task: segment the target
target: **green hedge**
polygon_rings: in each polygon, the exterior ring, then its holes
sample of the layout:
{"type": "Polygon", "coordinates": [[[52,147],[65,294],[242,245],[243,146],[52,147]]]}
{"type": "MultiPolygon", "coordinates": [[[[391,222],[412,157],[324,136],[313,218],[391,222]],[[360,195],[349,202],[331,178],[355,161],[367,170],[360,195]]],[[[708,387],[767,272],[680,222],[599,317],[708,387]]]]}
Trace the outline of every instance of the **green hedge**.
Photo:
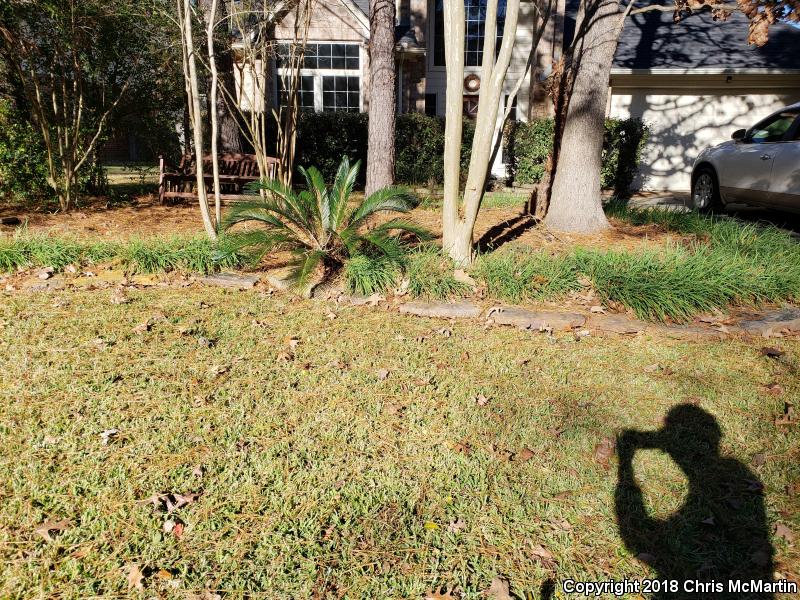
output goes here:
{"type": "MultiPolygon", "coordinates": [[[[607,119],[605,123],[605,136],[602,159],[601,181],[603,188],[614,189],[617,195],[623,196],[628,194],[639,165],[642,150],[649,134],[648,126],[639,119],[607,119]]],[[[505,133],[506,152],[509,162],[510,177],[515,183],[522,184],[538,183],[543,175],[545,162],[551,147],[554,130],[553,119],[541,119],[528,123],[514,123],[507,127],[505,133]]]]}
{"type": "MultiPolygon", "coordinates": [[[[366,113],[306,113],[301,113],[298,124],[297,152],[297,166],[317,166],[328,181],[332,180],[342,157],[347,156],[352,160],[360,160],[366,165],[368,138],[368,117],[366,113]]],[[[396,180],[404,184],[416,184],[441,183],[443,174],[444,134],[444,119],[417,113],[398,115],[396,127],[396,180]]],[[[473,121],[465,120],[462,150],[462,175],[466,174],[474,129],[473,121]]],[[[361,169],[362,184],[367,169],[361,169]]]]}
{"type": "Polygon", "coordinates": [[[52,192],[47,183],[47,161],[45,149],[39,132],[5,101],[0,100],[0,197],[14,201],[29,201],[51,196],[52,192]]]}

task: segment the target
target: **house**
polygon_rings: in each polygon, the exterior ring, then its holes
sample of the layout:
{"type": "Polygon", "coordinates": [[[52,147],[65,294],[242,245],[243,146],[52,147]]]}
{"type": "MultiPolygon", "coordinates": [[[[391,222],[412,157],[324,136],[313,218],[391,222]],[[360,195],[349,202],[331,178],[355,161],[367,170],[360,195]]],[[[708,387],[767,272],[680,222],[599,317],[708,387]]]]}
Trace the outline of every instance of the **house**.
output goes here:
{"type": "MultiPolygon", "coordinates": [[[[655,189],[688,189],[691,162],[703,147],[723,141],[736,128],[749,126],[781,105],[800,99],[800,51],[790,52],[790,48],[800,48],[800,29],[781,24],[772,27],[769,44],[759,49],[746,46],[747,20],[739,13],[726,22],[714,22],[707,13],[693,15],[675,24],[671,12],[654,11],[629,17],[622,34],[610,81],[609,115],[620,117],[639,117],[649,122],[653,131],[643,158],[640,185],[655,189]]],[[[312,15],[300,85],[300,102],[303,109],[319,111],[366,111],[369,70],[367,46],[369,37],[368,0],[317,0],[312,15]]],[[[397,112],[420,112],[438,116],[445,113],[446,75],[444,61],[443,0],[397,0],[397,112]]],[[[543,83],[574,34],[577,0],[556,0],[553,16],[537,48],[533,69],[521,86],[512,118],[527,120],[552,113],[543,83]]],[[[462,98],[467,116],[476,112],[486,0],[466,0],[465,86],[462,98]]],[[[522,0],[517,42],[505,86],[508,95],[526,70],[535,28],[535,4],[522,0]]],[[[275,26],[274,35],[279,45],[293,40],[294,24],[289,14],[275,26]]],[[[271,85],[266,104],[273,107],[279,100],[280,85],[271,85]]],[[[506,174],[500,156],[491,169],[496,176],[506,174]]],[[[271,72],[275,81],[280,82],[281,66],[273,60],[271,72]]],[[[498,23],[502,29],[506,1],[500,0],[498,23]]]]}
{"type": "Polygon", "coordinates": [[[692,162],[702,149],[729,139],[734,130],[751,126],[774,111],[800,100],[800,29],[787,24],[775,24],[770,29],[770,40],[764,47],[746,46],[748,23],[744,14],[734,12],[726,22],[715,22],[707,12],[692,15],[677,23],[673,21],[671,12],[654,11],[631,16],[627,21],[620,39],[611,75],[610,116],[642,118],[650,125],[651,133],[640,167],[640,186],[651,189],[689,190],[692,162]]]}

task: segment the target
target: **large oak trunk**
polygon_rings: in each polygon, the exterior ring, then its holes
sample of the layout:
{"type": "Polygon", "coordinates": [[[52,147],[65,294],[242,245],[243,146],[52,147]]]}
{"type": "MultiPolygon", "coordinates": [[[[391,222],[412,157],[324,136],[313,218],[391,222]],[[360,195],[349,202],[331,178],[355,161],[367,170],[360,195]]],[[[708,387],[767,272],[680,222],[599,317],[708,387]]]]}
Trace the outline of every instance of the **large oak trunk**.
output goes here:
{"type": "Polygon", "coordinates": [[[585,0],[582,4],[570,68],[574,70],[574,82],[570,91],[563,134],[561,138],[549,207],[545,221],[549,227],[556,230],[588,233],[607,229],[609,225],[602,208],[601,189],[601,159],[610,72],[623,17],[618,0],[585,0]]]}
{"type": "Polygon", "coordinates": [[[369,118],[368,133],[368,148],[366,182],[366,195],[370,194],[381,188],[392,185],[394,181],[395,159],[395,117],[396,113],[394,48],[395,4],[394,0],[370,0],[370,40],[369,44],[370,66],[369,118]]]}

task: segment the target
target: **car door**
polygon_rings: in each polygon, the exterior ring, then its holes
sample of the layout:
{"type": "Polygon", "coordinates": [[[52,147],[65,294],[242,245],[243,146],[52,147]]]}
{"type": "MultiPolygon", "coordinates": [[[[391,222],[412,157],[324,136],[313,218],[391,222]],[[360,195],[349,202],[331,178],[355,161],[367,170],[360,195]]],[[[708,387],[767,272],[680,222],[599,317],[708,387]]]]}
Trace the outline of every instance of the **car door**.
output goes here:
{"type": "Polygon", "coordinates": [[[778,208],[794,212],[800,212],[800,116],[798,116],[792,129],[786,136],[785,140],[780,143],[773,162],[770,187],[770,197],[771,203],[778,208]]]}
{"type": "Polygon", "coordinates": [[[797,114],[792,111],[782,111],[767,118],[748,130],[744,139],[733,144],[721,159],[720,188],[727,202],[740,202],[757,205],[771,205],[770,184],[774,160],[780,148],[780,142],[796,120],[797,114]]]}

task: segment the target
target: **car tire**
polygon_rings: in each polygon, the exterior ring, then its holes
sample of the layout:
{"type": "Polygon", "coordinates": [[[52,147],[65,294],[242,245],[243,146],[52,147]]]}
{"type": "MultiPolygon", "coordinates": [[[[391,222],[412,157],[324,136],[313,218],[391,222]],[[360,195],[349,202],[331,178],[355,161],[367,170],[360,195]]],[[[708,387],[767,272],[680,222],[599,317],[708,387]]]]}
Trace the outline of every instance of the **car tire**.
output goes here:
{"type": "Polygon", "coordinates": [[[712,167],[704,166],[697,169],[694,174],[692,180],[692,201],[694,209],[706,213],[720,211],[724,208],[721,198],[716,174],[712,167]]]}

